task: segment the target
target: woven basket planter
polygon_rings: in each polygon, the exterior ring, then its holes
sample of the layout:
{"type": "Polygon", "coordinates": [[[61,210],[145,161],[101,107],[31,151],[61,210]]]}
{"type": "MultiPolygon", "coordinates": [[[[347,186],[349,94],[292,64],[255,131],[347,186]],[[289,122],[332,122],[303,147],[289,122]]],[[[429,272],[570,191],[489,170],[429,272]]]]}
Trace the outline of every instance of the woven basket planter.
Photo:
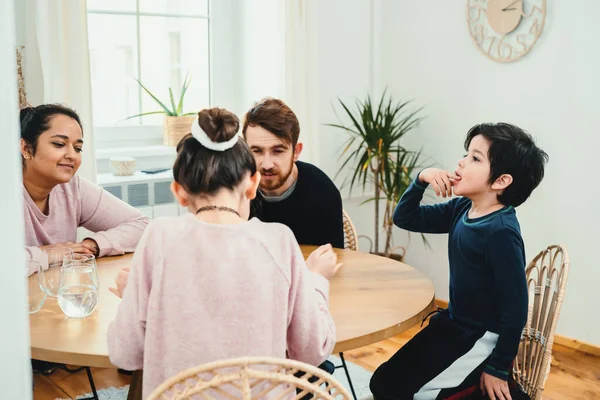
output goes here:
{"type": "Polygon", "coordinates": [[[165,116],[164,129],[163,141],[164,145],[169,146],[176,146],[183,137],[191,132],[191,126],[196,116],[192,115],[193,116],[181,116],[177,117],[169,116],[165,116]]]}

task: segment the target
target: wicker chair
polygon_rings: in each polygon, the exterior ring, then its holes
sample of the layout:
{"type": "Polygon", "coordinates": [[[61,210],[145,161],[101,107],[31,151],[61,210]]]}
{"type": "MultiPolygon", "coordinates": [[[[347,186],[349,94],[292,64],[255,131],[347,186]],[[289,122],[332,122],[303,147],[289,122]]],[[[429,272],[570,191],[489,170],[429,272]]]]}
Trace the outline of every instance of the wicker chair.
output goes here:
{"type": "MultiPolygon", "coordinates": [[[[354,225],[348,214],[343,209],[343,219],[344,241],[344,248],[350,250],[357,251],[359,250],[358,239],[358,235],[354,225]]],[[[354,400],[358,400],[357,399],[353,385],[345,359],[343,353],[339,353],[342,364],[335,366],[335,369],[343,368],[347,378],[352,394],[354,400]]]]}
{"type": "Polygon", "coordinates": [[[533,399],[541,399],[543,390],[550,370],[554,336],[564,297],[570,266],[568,254],[564,246],[551,245],[539,253],[527,266],[526,273],[529,291],[529,305],[527,323],[523,332],[517,356],[513,366],[513,375],[515,379],[529,395],[533,399]]]}
{"type": "Polygon", "coordinates": [[[357,232],[348,214],[343,210],[343,219],[344,241],[344,248],[351,250],[358,251],[359,249],[357,232]]]}
{"type": "Polygon", "coordinates": [[[267,398],[272,399],[299,399],[311,393],[314,399],[332,400],[334,399],[349,400],[350,396],[344,387],[332,376],[316,367],[298,361],[265,357],[247,357],[213,362],[188,369],[167,380],[153,391],[147,399],[152,400],[217,399],[242,399],[246,400],[267,398]],[[301,377],[293,376],[298,371],[307,372],[301,377]],[[313,376],[319,377],[316,381],[311,383],[308,379],[313,376]],[[320,387],[325,384],[325,388],[320,387]]]}

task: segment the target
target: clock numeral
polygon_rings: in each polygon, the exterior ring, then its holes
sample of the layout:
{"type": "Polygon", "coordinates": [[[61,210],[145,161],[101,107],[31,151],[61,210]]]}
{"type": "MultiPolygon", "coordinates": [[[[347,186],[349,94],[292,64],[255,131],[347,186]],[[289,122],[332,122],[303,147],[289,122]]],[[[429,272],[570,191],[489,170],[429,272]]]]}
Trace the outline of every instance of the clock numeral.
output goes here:
{"type": "Polygon", "coordinates": [[[470,22],[478,22],[481,17],[482,12],[485,12],[485,10],[481,5],[477,4],[469,7],[468,16],[470,22]],[[476,17],[473,17],[473,10],[476,10],[476,17]]]}
{"type": "Polygon", "coordinates": [[[503,36],[500,41],[498,45],[498,56],[503,59],[508,60],[511,58],[513,50],[512,46],[508,43],[504,43],[506,36],[503,36]],[[508,53],[505,55],[503,55],[503,49],[507,49],[508,53]]]}
{"type": "Polygon", "coordinates": [[[539,23],[537,18],[533,23],[529,31],[529,33],[535,35],[536,37],[539,33],[539,23]]]}
{"type": "Polygon", "coordinates": [[[525,14],[523,10],[522,12],[522,16],[525,18],[530,18],[536,11],[542,15],[544,15],[546,6],[545,5],[545,0],[543,0],[543,9],[540,9],[538,6],[534,5],[533,5],[531,10],[529,13],[525,14]]]}
{"type": "Polygon", "coordinates": [[[479,24],[474,29],[474,37],[475,41],[479,46],[484,41],[485,37],[484,33],[484,29],[483,25],[479,24]]]}
{"type": "Polygon", "coordinates": [[[526,43],[528,35],[529,34],[519,34],[516,36],[516,40],[521,47],[520,52],[525,52],[527,48],[527,44],[526,43]]]}
{"type": "Polygon", "coordinates": [[[490,57],[491,55],[492,49],[495,42],[496,37],[491,37],[491,39],[488,49],[487,53],[490,57]]]}

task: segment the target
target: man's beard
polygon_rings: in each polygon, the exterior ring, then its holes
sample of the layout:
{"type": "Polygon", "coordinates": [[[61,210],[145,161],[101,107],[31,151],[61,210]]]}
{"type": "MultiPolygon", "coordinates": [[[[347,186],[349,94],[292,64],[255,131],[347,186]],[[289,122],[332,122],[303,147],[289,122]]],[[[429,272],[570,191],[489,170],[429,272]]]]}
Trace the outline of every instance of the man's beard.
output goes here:
{"type": "Polygon", "coordinates": [[[276,190],[280,188],[285,184],[292,172],[294,163],[292,159],[288,170],[283,173],[279,172],[275,169],[267,170],[261,169],[260,172],[263,176],[267,172],[271,174],[275,174],[270,180],[266,181],[262,178],[259,187],[260,189],[266,191],[272,191],[276,190]]]}

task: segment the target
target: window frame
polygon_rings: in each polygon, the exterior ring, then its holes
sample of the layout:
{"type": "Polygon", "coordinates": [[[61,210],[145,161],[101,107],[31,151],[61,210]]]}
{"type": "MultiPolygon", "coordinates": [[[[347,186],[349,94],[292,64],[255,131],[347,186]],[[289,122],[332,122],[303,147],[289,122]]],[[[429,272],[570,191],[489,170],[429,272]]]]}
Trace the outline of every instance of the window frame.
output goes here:
{"type": "MultiPolygon", "coordinates": [[[[144,147],[151,147],[155,148],[162,145],[162,137],[163,125],[154,125],[141,123],[136,125],[120,126],[93,125],[95,147],[97,154],[96,159],[105,158],[111,149],[127,146],[131,148],[140,148],[140,152],[144,153],[144,147]]],[[[212,43],[211,32],[212,28],[211,19],[211,0],[207,0],[207,15],[160,12],[148,12],[140,11],[140,0],[135,0],[136,11],[101,10],[88,8],[86,14],[105,15],[118,15],[135,16],[136,24],[136,39],[137,65],[135,69],[137,74],[136,78],[141,79],[141,49],[140,18],[145,16],[158,17],[196,19],[203,19],[207,21],[208,31],[208,92],[209,104],[212,104],[213,85],[212,78],[212,43]]],[[[139,113],[141,113],[143,90],[138,86],[138,95],[139,113]]],[[[170,154],[169,149],[165,147],[165,153],[170,154]]]]}

